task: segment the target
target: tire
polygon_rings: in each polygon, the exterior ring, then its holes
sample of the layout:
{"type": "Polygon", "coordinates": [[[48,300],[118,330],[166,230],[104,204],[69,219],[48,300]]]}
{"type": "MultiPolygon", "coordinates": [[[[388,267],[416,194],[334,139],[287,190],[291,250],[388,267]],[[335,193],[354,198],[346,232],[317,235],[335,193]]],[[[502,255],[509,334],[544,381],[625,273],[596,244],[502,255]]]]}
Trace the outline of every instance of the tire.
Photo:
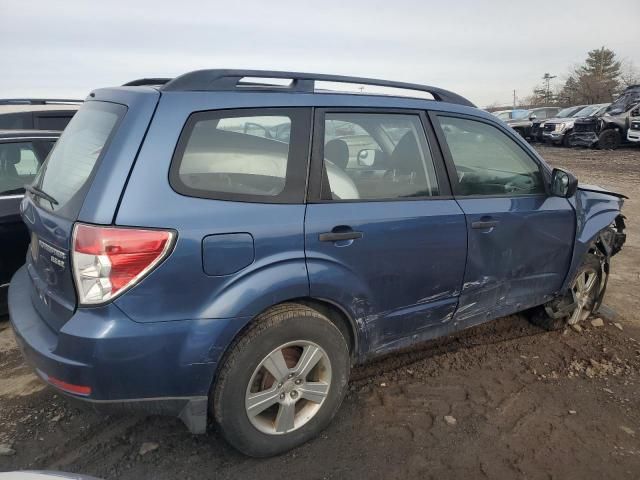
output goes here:
{"type": "Polygon", "coordinates": [[[568,148],[572,147],[572,142],[570,137],[573,132],[571,131],[567,131],[569,132],[566,132],[562,140],[561,145],[566,148],[568,148]]]}
{"type": "Polygon", "coordinates": [[[350,357],[347,343],[341,332],[328,318],[311,308],[297,304],[287,303],[275,307],[260,315],[249,329],[233,343],[223,363],[211,395],[214,417],[225,439],[238,450],[252,457],[266,457],[281,454],[306,442],[320,433],[331,421],[337,412],[346,393],[350,371],[350,357]],[[307,373],[301,365],[314,363],[303,361],[311,356],[320,358],[307,373]],[[324,397],[316,395],[317,388],[326,390],[324,397]]]}
{"type": "Polygon", "coordinates": [[[602,269],[600,260],[596,255],[588,253],[572,279],[570,289],[563,295],[534,310],[530,317],[531,322],[549,331],[562,329],[572,324],[581,322],[587,319],[594,309],[602,283],[602,269]],[[582,301],[576,299],[576,288],[580,278],[588,281],[590,274],[594,274],[593,283],[587,294],[581,297],[582,301]],[[577,309],[583,301],[581,312],[577,313],[577,309]]]}
{"type": "Polygon", "coordinates": [[[621,138],[620,134],[617,130],[613,129],[607,129],[600,133],[598,140],[598,148],[602,150],[613,150],[619,147],[621,142],[621,138]]]}

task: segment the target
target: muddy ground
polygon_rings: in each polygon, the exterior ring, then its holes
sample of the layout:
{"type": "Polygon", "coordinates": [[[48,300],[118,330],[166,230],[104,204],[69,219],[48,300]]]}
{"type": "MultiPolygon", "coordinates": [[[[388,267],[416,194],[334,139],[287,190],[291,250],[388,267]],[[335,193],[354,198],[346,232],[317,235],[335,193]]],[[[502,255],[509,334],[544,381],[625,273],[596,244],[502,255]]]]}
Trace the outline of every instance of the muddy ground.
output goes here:
{"type": "Polygon", "coordinates": [[[335,421],[319,438],[288,454],[265,460],[247,459],[227,446],[215,431],[205,436],[191,436],[178,420],[158,417],[108,416],[74,406],[51,390],[45,389],[22,362],[6,322],[0,321],[0,445],[0,471],[19,469],[51,469],[85,473],[108,479],[201,479],[361,478],[640,479],[640,201],[640,148],[607,152],[540,147],[543,156],[552,163],[573,170],[584,181],[611,187],[631,197],[625,207],[629,228],[628,244],[614,261],[602,328],[585,323],[583,331],[544,332],[518,316],[505,318],[405,354],[394,356],[356,370],[349,394],[335,421]],[[8,445],[13,455],[1,456],[8,445]]]}

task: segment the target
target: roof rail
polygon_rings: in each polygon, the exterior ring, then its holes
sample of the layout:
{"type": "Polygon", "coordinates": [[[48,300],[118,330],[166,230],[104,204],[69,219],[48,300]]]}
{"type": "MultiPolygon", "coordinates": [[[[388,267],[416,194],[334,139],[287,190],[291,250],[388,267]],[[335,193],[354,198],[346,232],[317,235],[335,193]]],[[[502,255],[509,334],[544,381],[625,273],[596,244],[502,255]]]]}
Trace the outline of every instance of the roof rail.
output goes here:
{"type": "Polygon", "coordinates": [[[425,92],[430,94],[438,101],[473,107],[476,106],[465,98],[455,93],[435,87],[424,85],[366,78],[321,74],[278,71],[213,69],[195,71],[182,75],[166,83],[161,87],[163,91],[233,91],[242,90],[283,91],[301,93],[315,93],[315,81],[378,86],[425,92]],[[258,82],[240,82],[243,78],[258,78],[291,79],[291,84],[282,86],[276,85],[268,85],[258,82]]]}
{"type": "Polygon", "coordinates": [[[133,80],[122,85],[123,86],[144,86],[163,85],[167,83],[173,79],[169,78],[143,78],[134,80],[133,80]]]}
{"type": "Polygon", "coordinates": [[[0,99],[0,105],[37,105],[60,104],[74,104],[83,103],[83,100],[77,99],[37,99],[18,98],[14,99],[0,99]]]}

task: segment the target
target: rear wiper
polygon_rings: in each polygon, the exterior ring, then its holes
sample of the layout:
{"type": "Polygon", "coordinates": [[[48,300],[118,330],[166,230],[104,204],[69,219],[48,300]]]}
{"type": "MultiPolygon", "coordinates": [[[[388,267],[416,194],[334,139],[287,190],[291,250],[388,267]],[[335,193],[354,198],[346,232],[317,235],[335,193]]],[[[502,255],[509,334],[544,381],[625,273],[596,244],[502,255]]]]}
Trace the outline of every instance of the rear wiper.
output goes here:
{"type": "Polygon", "coordinates": [[[59,203],[56,199],[39,188],[35,186],[31,185],[25,185],[25,189],[29,192],[35,196],[41,197],[42,198],[46,200],[53,205],[58,205],[59,203]]]}

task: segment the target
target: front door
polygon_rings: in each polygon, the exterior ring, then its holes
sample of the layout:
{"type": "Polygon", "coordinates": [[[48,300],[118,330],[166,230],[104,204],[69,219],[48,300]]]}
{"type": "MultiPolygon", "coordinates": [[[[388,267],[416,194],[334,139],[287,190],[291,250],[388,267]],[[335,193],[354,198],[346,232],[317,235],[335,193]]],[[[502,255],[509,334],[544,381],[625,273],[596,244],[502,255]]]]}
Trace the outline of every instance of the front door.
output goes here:
{"type": "Polygon", "coordinates": [[[508,314],[543,303],[561,288],[571,259],[575,230],[575,213],[567,199],[550,196],[546,192],[544,176],[539,161],[505,132],[490,123],[468,118],[442,115],[433,116],[451,172],[455,172],[451,179],[456,199],[466,215],[468,238],[468,255],[463,287],[454,321],[470,324],[508,314]]]}
{"type": "Polygon", "coordinates": [[[380,352],[393,347],[398,342],[429,337],[429,327],[449,322],[455,310],[463,276],[466,253],[466,226],[463,212],[451,197],[441,159],[425,135],[426,115],[410,111],[338,111],[331,110],[316,111],[310,196],[305,223],[305,247],[311,296],[331,300],[346,309],[367,334],[367,350],[380,352]]]}

